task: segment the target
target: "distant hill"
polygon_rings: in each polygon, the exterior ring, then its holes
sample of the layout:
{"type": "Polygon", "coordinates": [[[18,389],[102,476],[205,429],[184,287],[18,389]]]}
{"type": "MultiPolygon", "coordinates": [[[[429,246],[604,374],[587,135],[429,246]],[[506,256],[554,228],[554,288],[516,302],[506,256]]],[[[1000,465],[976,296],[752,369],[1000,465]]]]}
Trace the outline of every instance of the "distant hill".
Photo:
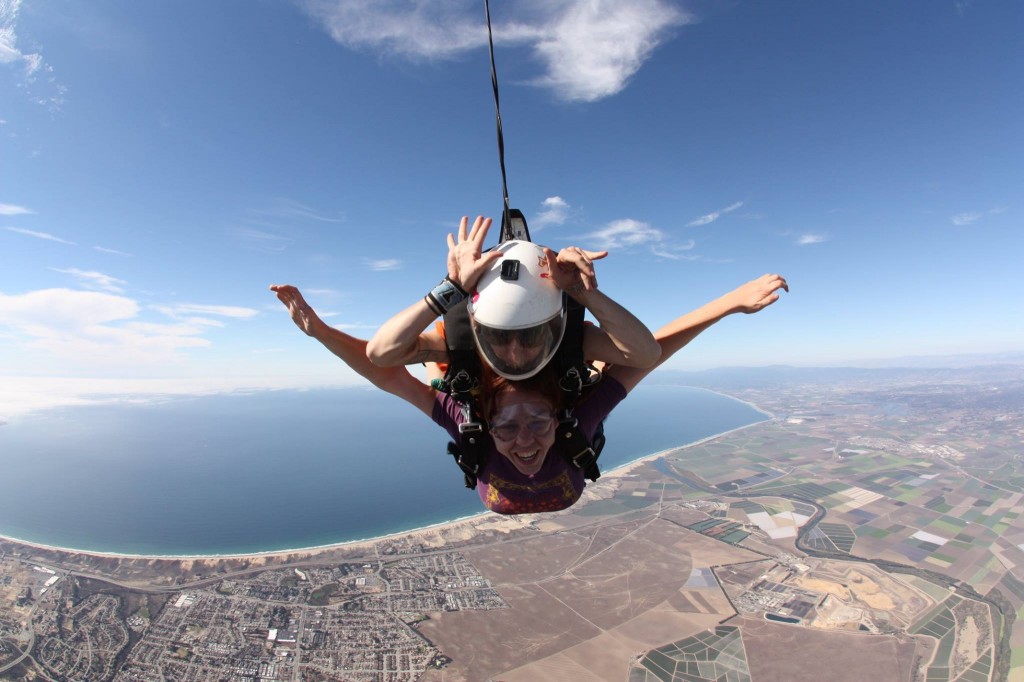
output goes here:
{"type": "Polygon", "coordinates": [[[1001,362],[981,361],[978,355],[975,364],[945,365],[932,365],[872,367],[799,367],[784,365],[752,367],[731,367],[697,371],[663,369],[654,373],[645,381],[649,384],[682,384],[701,387],[764,389],[774,386],[789,386],[802,383],[886,382],[896,380],[919,379],[923,381],[960,381],[1005,383],[1010,377],[1024,378],[1024,355],[1017,361],[1004,358],[1001,362]]]}

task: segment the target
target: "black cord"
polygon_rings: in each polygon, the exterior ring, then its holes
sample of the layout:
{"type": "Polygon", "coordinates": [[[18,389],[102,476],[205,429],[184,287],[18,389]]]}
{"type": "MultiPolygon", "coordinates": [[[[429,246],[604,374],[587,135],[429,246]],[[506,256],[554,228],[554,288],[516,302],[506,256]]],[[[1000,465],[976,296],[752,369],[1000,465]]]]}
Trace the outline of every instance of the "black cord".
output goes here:
{"type": "Polygon", "coordinates": [[[511,228],[509,212],[510,205],[507,184],[506,171],[504,157],[504,144],[500,111],[498,82],[495,63],[493,39],[489,7],[489,0],[485,0],[485,8],[487,24],[491,69],[491,76],[495,105],[499,161],[502,175],[503,203],[503,211],[502,232],[499,239],[503,242],[513,237],[505,231],[511,228]]]}

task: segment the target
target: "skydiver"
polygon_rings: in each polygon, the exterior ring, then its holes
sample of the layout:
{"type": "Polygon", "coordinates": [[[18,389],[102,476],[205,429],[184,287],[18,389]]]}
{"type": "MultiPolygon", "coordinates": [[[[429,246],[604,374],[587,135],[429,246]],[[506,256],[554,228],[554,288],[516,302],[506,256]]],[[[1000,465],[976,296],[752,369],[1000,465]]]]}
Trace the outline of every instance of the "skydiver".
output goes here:
{"type": "MultiPolygon", "coordinates": [[[[583,471],[573,468],[564,457],[552,455],[561,448],[554,442],[562,392],[558,388],[558,378],[549,367],[542,366],[525,378],[514,382],[494,372],[488,372],[481,390],[482,416],[487,423],[492,449],[477,477],[476,489],[485,507],[498,513],[511,514],[561,510],[570,506],[580,497],[585,484],[583,471]]],[[[653,366],[642,368],[612,365],[574,414],[588,438],[613,408],[650,372],[706,329],[731,313],[755,313],[779,299],[778,289],[789,290],[786,281],[780,275],[764,275],[671,322],[654,334],[662,354],[653,366]]],[[[287,306],[298,328],[317,340],[378,387],[400,397],[422,411],[456,438],[466,414],[450,395],[433,391],[431,387],[413,377],[404,367],[380,367],[367,360],[367,342],[351,336],[324,323],[292,285],[272,285],[280,300],[287,306]]],[[[415,328],[422,313],[413,306],[400,314],[407,324],[397,339],[399,346],[416,348],[418,334],[415,328]]],[[[460,272],[469,274],[465,281],[472,288],[479,263],[495,259],[477,251],[460,272]]],[[[449,234],[449,266],[459,243],[472,243],[481,221],[466,235],[464,219],[457,244],[449,234]]],[[[587,276],[578,264],[581,282],[587,276]]],[[[462,249],[467,253],[474,253],[472,246],[462,249]]],[[[579,260],[579,252],[570,257],[579,260]]]]}

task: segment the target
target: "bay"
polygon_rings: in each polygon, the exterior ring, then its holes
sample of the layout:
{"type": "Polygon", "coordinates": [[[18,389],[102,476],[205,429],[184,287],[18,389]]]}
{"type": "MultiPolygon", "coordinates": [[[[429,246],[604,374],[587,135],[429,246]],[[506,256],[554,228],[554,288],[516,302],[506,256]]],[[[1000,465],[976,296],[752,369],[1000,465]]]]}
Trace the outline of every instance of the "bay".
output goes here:
{"type": "MultiPolygon", "coordinates": [[[[266,391],[126,404],[65,407],[32,413],[0,427],[0,534],[32,542],[82,550],[151,555],[210,555],[294,549],[370,538],[452,520],[484,511],[475,492],[464,488],[459,470],[445,451],[446,433],[400,400],[371,388],[298,391],[266,391]]],[[[647,455],[766,419],[765,414],[742,402],[704,390],[674,386],[640,386],[613,413],[605,424],[608,444],[601,458],[603,472],[647,455]]]]}

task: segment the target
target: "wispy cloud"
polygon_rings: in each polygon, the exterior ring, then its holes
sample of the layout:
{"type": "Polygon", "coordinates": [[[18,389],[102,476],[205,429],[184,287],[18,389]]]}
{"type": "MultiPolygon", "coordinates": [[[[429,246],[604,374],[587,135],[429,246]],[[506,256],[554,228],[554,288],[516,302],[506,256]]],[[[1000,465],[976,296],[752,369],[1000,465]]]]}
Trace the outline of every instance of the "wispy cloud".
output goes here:
{"type": "Polygon", "coordinates": [[[20,83],[33,101],[42,105],[53,111],[58,111],[63,104],[66,88],[57,82],[53,75],[53,69],[44,60],[41,54],[34,52],[26,52],[20,49],[17,44],[16,26],[21,0],[0,0],[0,64],[9,65],[20,69],[20,83]]]}
{"type": "Polygon", "coordinates": [[[343,324],[331,325],[338,329],[344,331],[350,331],[371,330],[376,331],[379,327],[379,325],[356,323],[351,323],[349,324],[343,324]]]}
{"type": "Polygon", "coordinates": [[[53,235],[48,233],[31,230],[15,227],[7,227],[6,230],[16,233],[36,238],[70,245],[74,245],[76,243],[53,235]]]}
{"type": "Polygon", "coordinates": [[[686,224],[688,227],[697,226],[701,226],[709,224],[717,220],[723,215],[727,214],[743,206],[743,202],[736,202],[722,209],[710,213],[700,217],[686,224]]]}
{"type": "Polygon", "coordinates": [[[665,240],[664,233],[643,222],[632,219],[621,219],[612,222],[602,228],[588,234],[583,237],[588,240],[585,244],[588,248],[595,248],[603,250],[621,249],[643,245],[650,245],[659,244],[665,240]]]}
{"type": "Polygon", "coordinates": [[[339,223],[344,222],[344,216],[337,214],[330,214],[319,211],[314,208],[293,200],[285,198],[275,199],[269,206],[251,210],[253,214],[280,220],[298,220],[331,223],[339,223]]]}
{"type": "Polygon", "coordinates": [[[950,218],[951,223],[956,226],[965,226],[973,224],[982,218],[984,214],[979,212],[963,212],[952,216],[950,218]]]}
{"type": "Polygon", "coordinates": [[[122,293],[125,281],[96,271],[85,271],[73,268],[64,269],[52,268],[50,269],[60,273],[71,275],[77,279],[79,283],[89,289],[100,290],[115,293],[122,293]]]}
{"type": "Polygon", "coordinates": [[[796,241],[796,245],[807,245],[825,242],[827,239],[824,235],[807,233],[799,236],[796,241]]]}
{"type": "MultiPolygon", "coordinates": [[[[495,44],[527,46],[543,70],[530,83],[548,89],[567,101],[595,101],[618,93],[673,30],[695,20],[666,0],[633,0],[627,3],[611,0],[526,0],[515,4],[515,15],[507,20],[492,13],[495,44]]],[[[304,7],[319,20],[336,41],[349,48],[379,52],[412,60],[450,59],[486,45],[486,28],[476,0],[442,0],[428,3],[405,0],[304,0],[304,7]]]]}
{"type": "Polygon", "coordinates": [[[1000,206],[983,211],[961,212],[950,217],[950,222],[956,226],[967,226],[978,222],[987,215],[999,215],[1007,211],[1006,206],[1000,206]]]}
{"type": "Polygon", "coordinates": [[[15,215],[32,214],[33,211],[25,207],[9,204],[0,203],[0,215],[10,216],[15,215]]]}
{"type": "Polygon", "coordinates": [[[171,317],[178,318],[194,314],[207,315],[213,315],[231,318],[249,318],[257,315],[259,311],[253,308],[234,306],[215,305],[183,303],[166,306],[157,306],[153,308],[171,317]]]}
{"type": "Polygon", "coordinates": [[[362,259],[366,267],[373,271],[389,271],[401,269],[402,265],[402,261],[398,259],[377,259],[362,259]]]}
{"type": "Polygon", "coordinates": [[[128,253],[115,249],[99,246],[93,246],[93,249],[100,252],[108,254],[131,257],[133,255],[128,253]]]}
{"type": "Polygon", "coordinates": [[[290,237],[265,231],[248,228],[235,228],[232,232],[247,248],[264,253],[282,253],[296,241],[290,237]]]}
{"type": "MultiPolygon", "coordinates": [[[[59,378],[36,376],[27,377],[3,376],[4,391],[0,392],[0,418],[12,418],[38,410],[70,405],[107,405],[129,402],[133,404],[166,402],[169,396],[190,396],[235,393],[269,389],[308,389],[315,386],[332,387],[362,385],[366,382],[353,373],[323,373],[319,375],[293,374],[274,376],[261,373],[255,377],[218,377],[210,376],[170,379],[59,378]]],[[[262,349],[253,353],[282,352],[277,349],[262,349]]]]}
{"type": "Polygon", "coordinates": [[[23,343],[30,349],[62,359],[70,359],[78,366],[91,361],[116,364],[157,363],[170,359],[181,349],[208,346],[209,341],[198,336],[200,329],[147,323],[136,320],[141,308],[136,301],[123,296],[100,292],[56,288],[33,291],[25,294],[10,296],[0,294],[0,323],[11,329],[17,336],[15,342],[23,343]]]}
{"type": "Polygon", "coordinates": [[[24,53],[17,47],[16,24],[21,2],[20,0],[0,0],[0,63],[7,64],[20,64],[28,76],[39,69],[42,63],[41,55],[34,53],[24,53]]]}
{"type": "Polygon", "coordinates": [[[550,18],[541,26],[542,30],[532,46],[535,54],[545,65],[546,73],[533,82],[549,88],[569,101],[596,101],[620,92],[662,41],[669,36],[671,29],[692,21],[690,17],[668,3],[657,0],[636,0],[628,3],[615,0],[578,0],[568,4],[568,11],[550,18]]]}
{"type": "Polygon", "coordinates": [[[700,257],[695,254],[690,253],[696,246],[696,241],[692,239],[685,243],[672,245],[661,243],[652,245],[652,253],[659,257],[674,260],[696,260],[700,257]]]}
{"type": "Polygon", "coordinates": [[[224,320],[214,318],[245,319],[253,317],[259,314],[257,310],[245,307],[183,303],[153,306],[152,309],[165,315],[176,321],[175,325],[139,323],[132,327],[143,330],[154,329],[161,333],[185,336],[197,336],[207,329],[212,328],[222,328],[226,326],[224,320]]]}
{"type": "Polygon", "coordinates": [[[564,224],[568,217],[571,207],[565,200],[558,196],[554,196],[546,199],[542,202],[542,211],[530,222],[539,229],[554,225],[560,225],[564,224]]]}
{"type": "Polygon", "coordinates": [[[331,213],[320,211],[299,202],[284,198],[279,198],[257,207],[247,208],[244,220],[245,225],[231,229],[231,234],[240,241],[245,248],[268,254],[283,253],[296,242],[296,235],[303,229],[309,229],[314,223],[318,226],[344,223],[345,217],[339,213],[331,213]]]}

